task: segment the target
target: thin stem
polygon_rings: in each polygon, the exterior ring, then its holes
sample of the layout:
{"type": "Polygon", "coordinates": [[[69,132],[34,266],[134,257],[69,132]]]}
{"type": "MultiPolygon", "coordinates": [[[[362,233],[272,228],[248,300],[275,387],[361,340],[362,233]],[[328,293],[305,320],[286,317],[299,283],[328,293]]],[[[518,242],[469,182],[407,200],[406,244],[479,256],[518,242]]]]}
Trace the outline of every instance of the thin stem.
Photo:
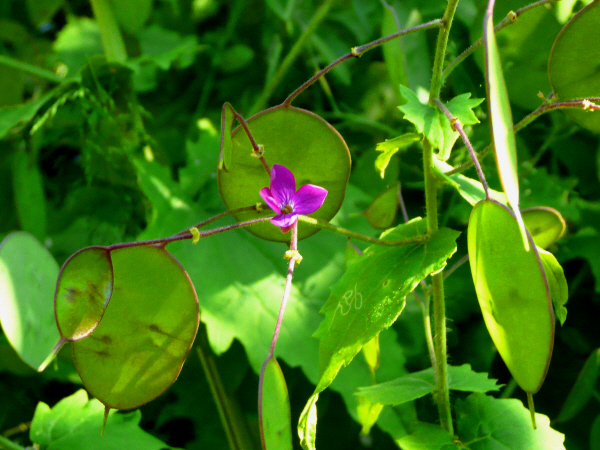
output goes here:
{"type": "Polygon", "coordinates": [[[234,115],[241,125],[250,141],[253,148],[253,154],[260,160],[268,175],[270,175],[271,171],[263,155],[264,150],[257,144],[252,134],[249,129],[247,124],[245,120],[241,115],[234,111],[234,115]]]}
{"type": "Polygon", "coordinates": [[[264,89],[261,95],[252,108],[252,114],[253,114],[264,108],[277,87],[281,82],[293,63],[299,55],[307,41],[324,19],[336,0],[325,0],[316,12],[300,37],[294,44],[292,48],[281,64],[268,85],[264,89]]]}
{"type": "Polygon", "coordinates": [[[425,300],[422,302],[420,302],[422,309],[424,324],[425,333],[428,351],[432,367],[435,373],[437,367],[436,360],[435,348],[431,325],[430,305],[431,301],[430,300],[431,298],[428,292],[425,295],[425,300]]]}
{"type": "Polygon", "coordinates": [[[291,231],[292,233],[290,245],[291,256],[289,260],[285,286],[281,304],[270,348],[268,355],[263,364],[261,371],[259,382],[258,408],[259,412],[259,424],[261,435],[261,440],[264,448],[265,443],[263,417],[262,404],[262,399],[264,387],[264,375],[268,362],[274,358],[275,347],[277,342],[281,327],[286,306],[289,299],[292,283],[294,269],[298,258],[297,248],[298,236],[298,221],[292,227],[291,231]]]}
{"type": "Polygon", "coordinates": [[[441,77],[442,70],[445,57],[447,44],[452,23],[458,4],[458,0],[449,0],[444,14],[442,26],[439,31],[438,36],[432,76],[432,80],[430,90],[430,101],[435,98],[439,97],[443,81],[441,77]]]}
{"type": "MultiPolygon", "coordinates": [[[[600,98],[596,97],[592,97],[587,99],[577,99],[561,102],[557,102],[549,104],[544,103],[513,126],[513,131],[516,133],[527,126],[537,118],[546,113],[559,109],[566,109],[570,108],[577,109],[589,110],[591,111],[600,110],[600,105],[590,102],[600,102],[600,98]]],[[[472,160],[444,173],[447,175],[459,173],[469,168],[475,163],[472,160]]],[[[477,154],[477,159],[480,161],[494,148],[490,143],[484,150],[477,154]]]]}
{"type": "Polygon", "coordinates": [[[25,450],[25,448],[15,443],[1,435],[0,436],[0,447],[1,449],[10,450],[25,450]]]}
{"type": "Polygon", "coordinates": [[[260,212],[258,208],[262,208],[263,204],[259,202],[257,205],[249,206],[226,211],[210,218],[180,232],[175,234],[175,236],[181,235],[185,235],[189,233],[190,228],[201,228],[205,226],[222,218],[239,213],[244,212],[251,211],[255,211],[260,212]]]}
{"type": "Polygon", "coordinates": [[[438,28],[442,26],[442,19],[436,19],[429,22],[412,27],[381,38],[370,43],[353,48],[351,52],[341,57],[324,68],[302,85],[286,98],[282,105],[285,106],[289,106],[294,99],[302,92],[337,65],[351,58],[357,58],[366,52],[382,44],[401,36],[407,35],[418,31],[433,28],[438,28]]]}
{"type": "Polygon", "coordinates": [[[16,69],[29,74],[35,76],[39,77],[51,82],[56,83],[61,83],[64,79],[60,76],[48,70],[40,68],[36,66],[17,60],[5,55],[0,55],[0,65],[2,65],[16,69]]]}
{"type": "MultiPolygon", "coordinates": [[[[434,315],[434,345],[436,366],[434,367],[436,383],[436,397],[441,426],[452,435],[454,434],[450,405],[447,368],[447,361],[446,322],[443,277],[443,272],[432,275],[432,287],[434,315]]],[[[432,169],[433,149],[429,141],[425,139],[423,147],[425,191],[426,201],[426,212],[428,231],[430,236],[438,230],[438,181],[432,169]]]]}
{"type": "Polygon", "coordinates": [[[444,273],[444,278],[446,278],[461,266],[469,260],[469,255],[467,254],[464,256],[452,266],[447,270],[444,273]]]}
{"type": "MultiPolygon", "coordinates": [[[[195,236],[192,233],[188,231],[189,234],[179,234],[169,237],[150,240],[127,243],[114,244],[107,247],[106,248],[110,251],[118,249],[138,246],[155,245],[164,246],[172,242],[191,239],[195,236]]],[[[199,232],[199,237],[202,238],[234,229],[245,227],[270,220],[271,217],[264,217],[260,218],[238,223],[207,231],[199,232]]]]}
{"type": "Polygon", "coordinates": [[[399,181],[398,186],[398,198],[401,210],[403,217],[403,219],[405,223],[409,221],[409,217],[406,208],[402,193],[401,183],[399,181]]]}
{"type": "Polygon", "coordinates": [[[400,241],[376,239],[343,228],[318,219],[303,215],[299,215],[297,220],[319,228],[329,230],[345,236],[373,244],[385,246],[398,246],[424,242],[428,239],[428,235],[423,235],[400,241]]]}
{"type": "MultiPolygon", "coordinates": [[[[495,33],[516,22],[518,18],[524,13],[534,8],[551,2],[555,2],[560,0],[541,0],[520,9],[515,12],[511,11],[507,15],[494,29],[495,33]]],[[[483,37],[482,37],[465,50],[462,54],[455,58],[446,68],[442,73],[442,82],[447,78],[454,69],[478,48],[483,45],[483,37]]]]}
{"type": "Polygon", "coordinates": [[[489,188],[485,177],[475,151],[472,146],[464,130],[460,121],[457,117],[453,117],[451,113],[443,103],[438,98],[432,99],[449,120],[453,129],[457,131],[460,135],[468,150],[471,157],[472,161],[475,166],[486,195],[486,199],[490,199],[489,188]]]}
{"type": "Polygon", "coordinates": [[[108,0],[90,0],[93,12],[97,22],[105,54],[107,61],[123,62],[127,60],[127,54],[125,45],[117,22],[108,0]]]}

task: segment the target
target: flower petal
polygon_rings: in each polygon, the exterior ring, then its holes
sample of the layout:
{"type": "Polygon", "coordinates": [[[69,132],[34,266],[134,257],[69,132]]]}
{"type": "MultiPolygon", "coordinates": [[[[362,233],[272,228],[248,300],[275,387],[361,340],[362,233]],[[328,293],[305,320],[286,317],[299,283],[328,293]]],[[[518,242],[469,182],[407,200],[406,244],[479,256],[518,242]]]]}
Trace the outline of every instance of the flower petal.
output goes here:
{"type": "Polygon", "coordinates": [[[278,202],[272,196],[270,188],[266,187],[265,187],[260,190],[260,194],[263,199],[271,209],[275,211],[276,213],[281,214],[281,210],[280,210],[278,202]]]}
{"type": "Polygon", "coordinates": [[[309,214],[315,211],[321,207],[328,193],[326,189],[312,184],[308,184],[303,186],[297,191],[292,200],[294,213],[299,214],[309,214]]]}
{"type": "Polygon", "coordinates": [[[295,193],[296,189],[295,177],[291,171],[284,166],[276,164],[273,164],[271,171],[271,178],[270,187],[272,196],[277,202],[279,207],[285,206],[290,204],[295,193]]]}
{"type": "Polygon", "coordinates": [[[283,228],[288,228],[292,226],[296,223],[298,219],[298,215],[295,213],[288,214],[280,215],[274,217],[269,220],[273,225],[283,228]]]}

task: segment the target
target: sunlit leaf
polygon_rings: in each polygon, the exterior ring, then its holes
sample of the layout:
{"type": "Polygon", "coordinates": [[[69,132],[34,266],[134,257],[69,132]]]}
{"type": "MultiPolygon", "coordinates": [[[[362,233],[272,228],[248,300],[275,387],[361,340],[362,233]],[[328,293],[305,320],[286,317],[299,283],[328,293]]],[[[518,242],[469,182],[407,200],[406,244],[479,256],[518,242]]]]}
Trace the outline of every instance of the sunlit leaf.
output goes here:
{"type": "Polygon", "coordinates": [[[124,2],[117,0],[109,0],[111,9],[120,25],[130,34],[135,34],[139,32],[152,13],[152,9],[153,4],[152,0],[129,0],[124,2]]]}
{"type": "Polygon", "coordinates": [[[138,246],[111,250],[111,256],[114,273],[114,286],[111,300],[98,327],[86,338],[72,344],[75,363],[82,380],[89,392],[110,408],[131,409],[151,401],[166,390],[176,379],[191,347],[199,324],[198,304],[194,288],[180,264],[162,248],[147,246],[138,246]]]}
{"type": "Polygon", "coordinates": [[[265,368],[262,389],[262,401],[261,434],[263,445],[266,450],[281,450],[292,449],[291,417],[289,396],[287,387],[283,373],[276,359],[270,358],[265,368]]]}
{"type": "MultiPolygon", "coordinates": [[[[455,241],[460,233],[447,229],[440,229],[426,242],[400,246],[388,247],[374,245],[368,249],[361,258],[350,266],[342,278],[334,285],[329,299],[320,311],[326,316],[314,335],[320,339],[319,360],[320,378],[315,392],[320,392],[331,383],[342,366],[349,364],[361,347],[394,322],[405,306],[405,296],[415,288],[421,280],[431,273],[440,270],[456,249],[455,241]]],[[[415,237],[426,233],[426,220],[416,219],[384,234],[384,240],[400,240],[415,237]]]]}
{"type": "MultiPolygon", "coordinates": [[[[597,25],[600,21],[600,2],[594,1],[576,14],[565,26],[556,39],[550,55],[548,70],[551,84],[554,92],[560,101],[593,97],[600,98],[600,70],[598,63],[600,56],[600,46],[588,44],[600,41],[600,29],[597,25]]],[[[600,133],[600,117],[597,112],[584,111],[569,109],[564,112],[584,127],[596,133],[600,133]]]]}
{"type": "Polygon", "coordinates": [[[452,436],[438,425],[422,422],[417,422],[411,434],[401,438],[397,442],[402,450],[453,450],[459,447],[454,444],[452,436]]]}
{"type": "MultiPolygon", "coordinates": [[[[314,184],[327,189],[328,194],[323,205],[311,216],[328,221],[337,213],[344,198],[350,171],[350,154],[344,141],[337,131],[317,115],[304,110],[292,107],[276,107],[253,116],[247,122],[257,144],[264,146],[265,157],[270,165],[281,164],[291,170],[295,177],[297,188],[305,184],[314,184]]],[[[270,183],[270,179],[259,159],[253,157],[253,150],[248,138],[242,128],[238,127],[233,131],[231,163],[228,167],[224,158],[226,170],[220,169],[218,175],[219,186],[222,198],[227,208],[232,209],[250,206],[262,201],[258,191],[270,183]]],[[[251,227],[247,230],[264,239],[278,241],[289,241],[289,234],[283,234],[278,227],[266,222],[251,227]]],[[[319,229],[299,225],[299,240],[315,234],[319,229]]],[[[235,215],[238,221],[254,219],[261,216],[254,212],[246,212],[235,215]]],[[[262,216],[273,214],[267,207],[262,216]]]]}
{"type": "MultiPolygon", "coordinates": [[[[438,158],[444,161],[448,159],[452,148],[454,144],[459,137],[458,133],[452,129],[452,125],[445,115],[439,109],[427,104],[421,103],[416,94],[405,86],[400,86],[401,93],[407,103],[398,108],[405,114],[404,118],[414,124],[420,134],[424,132],[425,136],[434,147],[439,149],[438,158]]],[[[472,125],[480,122],[471,110],[481,103],[484,99],[470,99],[471,93],[466,93],[453,98],[445,105],[455,118],[459,118],[463,126],[472,125]]]]}
{"type": "MultiPolygon", "coordinates": [[[[432,367],[424,370],[406,375],[388,382],[366,387],[360,387],[356,394],[374,402],[386,405],[396,405],[420,398],[436,390],[435,374],[432,367]]],[[[472,392],[486,392],[499,390],[501,386],[496,384],[496,380],[489,379],[486,373],[477,373],[473,371],[469,364],[459,366],[448,366],[448,389],[472,392]]]]}
{"type": "Polygon", "coordinates": [[[52,408],[42,402],[37,405],[31,426],[29,437],[42,450],[86,450],[132,448],[139,450],[164,450],[173,449],[140,428],[141,412],[137,411],[125,414],[115,414],[114,411],[109,415],[104,432],[104,436],[101,436],[103,417],[105,407],[96,399],[89,400],[85,390],[80,390],[74,394],[61,400],[52,408]]]}
{"type": "Polygon", "coordinates": [[[479,393],[473,393],[465,400],[456,400],[457,432],[460,439],[463,443],[468,443],[469,449],[476,450],[501,449],[554,450],[564,450],[564,435],[550,428],[550,422],[547,416],[540,414],[536,414],[537,429],[532,428],[530,420],[530,414],[520,401],[515,399],[498,399],[479,393]]]}
{"type": "Polygon", "coordinates": [[[313,394],[309,399],[300,416],[298,427],[298,432],[302,448],[306,450],[316,450],[315,444],[316,440],[317,412],[316,403],[320,394],[313,394]]]}
{"type": "Polygon", "coordinates": [[[399,151],[407,148],[412,144],[421,140],[423,135],[415,133],[408,133],[386,141],[377,144],[376,150],[382,152],[377,158],[375,162],[375,168],[380,174],[381,178],[384,178],[386,169],[393,155],[399,151]]]}
{"type": "Polygon", "coordinates": [[[490,119],[490,123],[498,170],[504,191],[519,225],[525,248],[528,249],[528,243],[523,222],[519,208],[519,188],[516,141],[513,126],[512,114],[503,74],[502,67],[494,30],[492,11],[489,8],[484,20],[484,33],[486,85],[488,96],[488,107],[490,119]]]}
{"type": "Polygon", "coordinates": [[[361,431],[361,435],[369,435],[371,428],[375,425],[384,406],[379,403],[374,403],[363,397],[359,397],[357,410],[358,416],[358,420],[362,427],[361,431]]]}
{"type": "Polygon", "coordinates": [[[45,363],[60,338],[55,321],[52,300],[59,270],[58,265],[46,248],[30,234],[23,232],[15,232],[6,237],[0,246],[0,321],[5,334],[11,345],[25,362],[36,370],[45,363]]]}
{"type": "Polygon", "coordinates": [[[558,416],[556,419],[556,423],[569,421],[577,415],[588,403],[593,398],[600,375],[600,348],[593,351],[586,361],[558,416]]]}
{"type": "Polygon", "coordinates": [[[554,317],[548,284],[541,263],[538,259],[537,250],[530,236],[530,248],[528,252],[523,248],[519,227],[514,216],[507,207],[492,201],[483,201],[474,206],[469,222],[468,237],[469,261],[478,299],[486,325],[496,347],[517,383],[528,393],[536,393],[544,381],[552,353],[554,337],[554,317]]]}

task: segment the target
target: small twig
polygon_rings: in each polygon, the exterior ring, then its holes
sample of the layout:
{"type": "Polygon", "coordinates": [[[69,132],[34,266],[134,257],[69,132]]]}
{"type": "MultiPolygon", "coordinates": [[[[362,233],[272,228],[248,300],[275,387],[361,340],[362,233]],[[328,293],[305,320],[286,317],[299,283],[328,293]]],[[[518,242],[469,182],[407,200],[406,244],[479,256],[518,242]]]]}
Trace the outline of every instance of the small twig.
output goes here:
{"type": "Polygon", "coordinates": [[[401,187],[401,183],[399,181],[398,186],[398,196],[399,202],[403,217],[403,219],[405,223],[409,221],[409,219],[406,208],[405,203],[403,199],[402,191],[401,187]]]}
{"type": "MultiPolygon", "coordinates": [[[[195,236],[192,233],[188,231],[189,234],[180,234],[165,238],[127,243],[114,244],[106,247],[106,249],[110,251],[122,248],[151,245],[158,245],[163,246],[172,242],[191,239],[195,236]]],[[[270,220],[271,216],[256,219],[225,226],[217,229],[201,232],[199,232],[199,238],[202,238],[234,229],[245,227],[270,220]]]]}
{"type": "Polygon", "coordinates": [[[488,185],[478,160],[477,154],[473,148],[465,132],[459,119],[453,116],[444,104],[438,99],[433,99],[436,104],[449,120],[453,129],[459,133],[468,150],[471,157],[472,161],[475,166],[486,195],[486,199],[490,199],[489,189],[488,185]]]}
{"type": "Polygon", "coordinates": [[[60,76],[50,71],[27,63],[17,60],[5,55],[0,55],[0,64],[29,74],[35,76],[39,77],[51,82],[56,83],[61,83],[64,79],[60,76]]]}
{"type": "Polygon", "coordinates": [[[388,240],[384,240],[376,238],[372,238],[343,228],[318,219],[303,215],[298,216],[299,221],[315,226],[322,229],[330,230],[339,234],[376,245],[389,246],[399,246],[425,242],[429,236],[425,235],[416,236],[412,238],[400,241],[388,240]]]}
{"type": "Polygon", "coordinates": [[[190,228],[201,228],[205,226],[222,218],[239,213],[250,211],[255,211],[260,212],[259,209],[265,204],[261,203],[256,204],[258,205],[248,206],[226,211],[210,218],[195,225],[179,232],[174,235],[175,236],[186,235],[190,233],[190,228]]]}
{"type": "Polygon", "coordinates": [[[253,148],[254,155],[260,160],[268,175],[270,175],[271,171],[263,155],[264,151],[256,142],[252,134],[249,129],[247,124],[244,118],[238,113],[234,111],[235,118],[238,120],[245,132],[250,141],[253,148]]]}
{"type": "Polygon", "coordinates": [[[467,254],[464,256],[452,266],[447,270],[444,273],[444,279],[446,278],[461,266],[469,260],[469,255],[467,254]]]}
{"type": "MultiPolygon", "coordinates": [[[[589,110],[591,111],[600,110],[600,105],[591,102],[600,102],[600,97],[593,97],[585,99],[577,99],[561,102],[557,102],[549,104],[545,103],[529,114],[512,127],[515,133],[526,127],[532,122],[543,114],[547,113],[556,109],[564,109],[569,108],[589,110]]],[[[473,165],[473,161],[472,160],[444,173],[446,175],[450,175],[462,172],[473,165]]],[[[481,152],[477,154],[477,158],[479,161],[489,153],[494,147],[490,144],[481,152]]]]}
{"type": "MultiPolygon", "coordinates": [[[[553,2],[560,1],[558,0],[542,0],[519,9],[515,12],[509,12],[505,18],[494,28],[495,33],[516,22],[518,18],[524,13],[539,6],[553,2]]],[[[483,46],[483,37],[467,48],[461,55],[460,55],[453,60],[442,72],[442,80],[445,80],[454,69],[465,59],[470,55],[479,47],[483,46]]]]}
{"type": "Polygon", "coordinates": [[[412,27],[384,37],[367,44],[353,48],[351,52],[341,57],[327,66],[316,74],[292,93],[286,99],[282,104],[282,106],[289,106],[294,99],[302,92],[320,78],[336,66],[350,58],[358,58],[367,51],[398,37],[406,35],[422,30],[433,28],[438,28],[442,26],[442,19],[436,19],[429,22],[412,27]]]}

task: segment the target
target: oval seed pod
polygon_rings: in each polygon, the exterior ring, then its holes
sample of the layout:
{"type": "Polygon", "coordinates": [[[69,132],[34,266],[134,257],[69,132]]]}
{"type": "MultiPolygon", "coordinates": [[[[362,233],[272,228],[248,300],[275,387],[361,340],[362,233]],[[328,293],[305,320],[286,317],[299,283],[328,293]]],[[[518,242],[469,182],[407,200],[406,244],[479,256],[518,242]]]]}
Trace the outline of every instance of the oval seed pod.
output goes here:
{"type": "Polygon", "coordinates": [[[512,212],[505,206],[491,200],[485,200],[476,204],[470,216],[468,232],[468,247],[472,274],[479,302],[487,328],[502,358],[519,386],[528,393],[528,397],[539,390],[546,376],[553,348],[555,319],[548,284],[536,247],[531,236],[527,233],[531,249],[525,252],[518,223],[512,212]]]}

